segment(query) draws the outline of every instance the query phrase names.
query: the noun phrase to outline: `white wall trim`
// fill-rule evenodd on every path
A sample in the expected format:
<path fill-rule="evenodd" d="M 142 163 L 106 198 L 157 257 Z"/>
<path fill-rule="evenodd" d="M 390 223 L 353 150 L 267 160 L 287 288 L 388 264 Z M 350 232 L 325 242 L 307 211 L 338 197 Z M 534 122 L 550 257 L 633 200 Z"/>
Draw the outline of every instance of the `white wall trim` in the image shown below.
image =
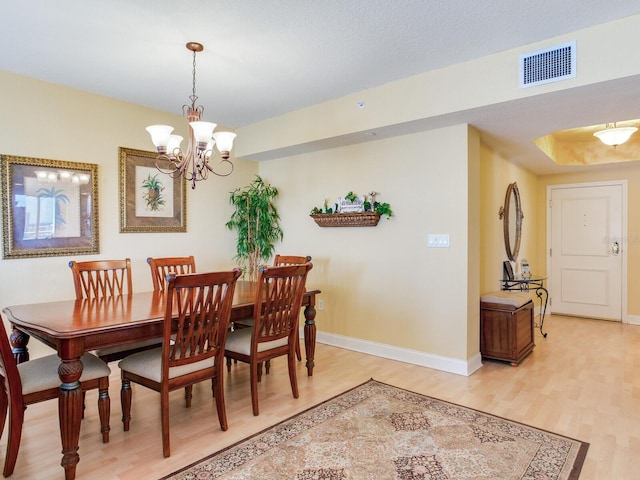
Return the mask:
<path fill-rule="evenodd" d="M 479 352 L 470 359 L 466 361 L 397 347 L 388 345 L 330 333 L 321 332 L 317 332 L 317 342 L 326 344 L 380 357 L 431 368 L 447 372 L 465 376 L 469 376 L 482 367 L 481 356 Z"/>
<path fill-rule="evenodd" d="M 626 319 L 628 324 L 633 325 L 640 325 L 640 316 L 634 315 L 627 315 Z"/>

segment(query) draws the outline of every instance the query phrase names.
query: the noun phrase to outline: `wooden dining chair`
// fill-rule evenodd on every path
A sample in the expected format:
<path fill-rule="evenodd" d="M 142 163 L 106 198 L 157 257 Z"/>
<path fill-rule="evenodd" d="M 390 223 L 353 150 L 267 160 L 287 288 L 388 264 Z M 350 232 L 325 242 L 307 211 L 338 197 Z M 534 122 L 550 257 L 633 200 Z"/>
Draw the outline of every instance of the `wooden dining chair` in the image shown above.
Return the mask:
<path fill-rule="evenodd" d="M 169 426 L 169 392 L 183 388 L 191 390 L 193 384 L 204 380 L 215 379 L 215 399 L 220 427 L 225 432 L 228 427 L 224 398 L 223 375 L 225 343 L 227 336 L 236 281 L 242 272 L 238 268 L 232 271 L 181 275 L 169 274 L 166 301 L 162 347 L 128 356 L 119 362 L 122 381 L 121 395 L 124 431 L 128 431 L 130 426 L 132 396 L 131 381 L 161 393 L 161 413 L 163 452 L 165 457 L 170 457 Z M 186 406 L 191 407 L 191 394 L 186 399 Z"/>
<path fill-rule="evenodd" d="M 147 262 L 149 265 L 151 272 L 153 284 L 153 289 L 156 291 L 165 291 L 167 284 L 167 276 L 171 273 L 181 274 L 196 273 L 196 268 L 194 256 L 188 256 L 186 257 L 169 257 L 157 258 L 151 257 L 147 258 Z"/>
<path fill-rule="evenodd" d="M 279 356 L 287 355 L 290 383 L 294 398 L 299 398 L 295 366 L 295 347 L 298 334 L 298 319 L 308 271 L 313 267 L 310 262 L 301 265 L 273 267 L 259 267 L 258 287 L 254 309 L 252 329 L 237 329 L 229 334 L 225 350 L 226 357 L 249 363 L 253 415 L 259 415 L 257 385 L 261 375 L 259 365 Z"/>
<path fill-rule="evenodd" d="M 311 262 L 312 258 L 311 256 L 304 256 L 282 255 L 276 254 L 274 258 L 273 266 L 294 265 L 298 265 L 306 263 Z"/>
<path fill-rule="evenodd" d="M 78 262 L 70 260 L 69 265 L 72 272 L 76 296 L 77 299 L 92 298 L 99 298 L 109 296 L 130 295 L 133 290 L 132 286 L 131 263 L 129 257 L 122 260 L 103 260 Z M 107 363 L 121 359 L 130 354 L 157 347 L 161 344 L 161 338 L 132 343 L 119 345 L 96 350 L 95 354 Z"/>
<path fill-rule="evenodd" d="M 103 260 L 78 262 L 74 261 L 68 262 L 72 272 L 76 296 L 77 299 L 90 298 L 98 298 L 106 296 L 112 296 L 132 293 L 131 267 L 130 258 L 122 260 Z"/>
<path fill-rule="evenodd" d="M 275 254 L 273 266 L 294 265 L 298 265 L 306 263 L 311 262 L 312 258 L 311 256 L 303 256 L 283 255 Z M 299 362 L 302 360 L 299 334 L 296 338 L 296 356 Z M 265 370 L 268 375 L 269 372 L 269 364 L 267 361 Z"/>
<path fill-rule="evenodd" d="M 3 432 L 8 412 L 8 426 L 7 447 L 3 472 L 5 478 L 13 474 L 20 444 L 25 411 L 28 405 L 44 401 L 58 398 L 61 384 L 58 373 L 60 358 L 54 354 L 38 358 L 16 365 L 3 321 L 0 319 L 0 411 L 0 437 Z M 110 369 L 103 361 L 91 354 L 86 354 L 81 357 L 83 368 L 80 380 L 82 392 L 98 388 L 98 407 L 103 443 L 109 442 L 110 399 L 108 393 Z"/>
<path fill-rule="evenodd" d="M 194 256 L 188 256 L 186 257 L 148 257 L 147 262 L 150 267 L 154 291 L 166 291 L 168 283 L 167 278 L 170 273 L 183 274 L 196 273 L 195 259 Z M 185 398 L 191 395 L 191 388 L 185 388 Z M 212 378 L 212 390 L 215 395 L 215 382 Z M 159 343 L 161 344 L 161 338 Z"/>
<path fill-rule="evenodd" d="M 299 265 L 311 262 L 312 258 L 311 256 L 304 256 L 282 255 L 276 254 L 274 258 L 273 266 L 295 265 Z M 252 318 L 241 320 L 235 323 L 242 328 L 243 327 L 252 327 Z M 298 361 L 302 361 L 300 341 L 298 334 L 296 341 L 296 356 Z M 268 375 L 270 369 L 270 364 L 267 360 L 265 364 L 265 370 Z M 231 365 L 231 359 L 227 357 L 227 363 L 228 371 L 230 371 Z"/>

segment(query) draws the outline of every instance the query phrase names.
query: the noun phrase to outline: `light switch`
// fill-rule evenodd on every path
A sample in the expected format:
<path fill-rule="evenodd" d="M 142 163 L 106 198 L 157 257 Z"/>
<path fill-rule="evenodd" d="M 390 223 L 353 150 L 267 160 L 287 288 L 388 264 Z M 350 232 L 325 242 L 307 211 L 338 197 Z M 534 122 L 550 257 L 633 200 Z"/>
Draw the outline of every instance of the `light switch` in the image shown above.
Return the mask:
<path fill-rule="evenodd" d="M 450 245 L 450 239 L 449 234 L 428 234 L 428 248 L 448 248 Z"/>

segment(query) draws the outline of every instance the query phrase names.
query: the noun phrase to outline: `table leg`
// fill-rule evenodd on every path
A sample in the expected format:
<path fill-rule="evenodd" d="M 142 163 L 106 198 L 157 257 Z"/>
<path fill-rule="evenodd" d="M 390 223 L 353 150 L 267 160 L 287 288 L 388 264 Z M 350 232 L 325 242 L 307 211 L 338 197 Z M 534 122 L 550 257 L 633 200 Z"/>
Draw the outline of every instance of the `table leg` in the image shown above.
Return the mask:
<path fill-rule="evenodd" d="M 59 416 L 63 458 L 60 465 L 65 469 L 65 480 L 75 480 L 76 466 L 79 461 L 78 451 L 83 402 L 79 379 L 82 373 L 83 366 L 79 356 L 69 359 L 62 359 L 58 372 L 61 382 L 59 397 Z"/>
<path fill-rule="evenodd" d="M 12 331 L 9 337 L 10 342 L 12 349 L 13 354 L 17 364 L 25 362 L 29 360 L 29 353 L 27 345 L 31 336 L 19 330 L 12 326 Z"/>
<path fill-rule="evenodd" d="M 313 374 L 316 339 L 316 331 L 315 318 L 316 314 L 315 303 L 315 296 L 311 296 L 310 303 L 305 307 L 304 314 L 305 318 L 304 335 L 306 359 L 307 357 L 306 365 L 308 372 L 308 376 L 312 376 Z"/>
<path fill-rule="evenodd" d="M 536 294 L 540 301 L 540 322 L 538 326 L 541 334 L 545 338 L 547 337 L 547 333 L 543 332 L 543 327 L 546 311 L 548 300 L 548 292 L 546 288 L 540 286 L 536 288 Z M 544 301 L 542 300 L 544 295 Z"/>

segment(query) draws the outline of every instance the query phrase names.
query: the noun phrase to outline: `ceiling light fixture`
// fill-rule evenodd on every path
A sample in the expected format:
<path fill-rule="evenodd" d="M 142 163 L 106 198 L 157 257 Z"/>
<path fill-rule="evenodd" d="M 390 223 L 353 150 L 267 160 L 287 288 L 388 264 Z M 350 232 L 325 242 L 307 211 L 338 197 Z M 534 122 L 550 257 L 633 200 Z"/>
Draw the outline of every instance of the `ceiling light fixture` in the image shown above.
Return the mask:
<path fill-rule="evenodd" d="M 605 129 L 595 132 L 594 135 L 601 140 L 604 144 L 615 147 L 628 141 L 632 134 L 636 132 L 639 128 L 635 127 L 617 127 L 615 122 L 613 123 L 607 123 Z"/>
<path fill-rule="evenodd" d="M 192 94 L 189 98 L 192 104 L 183 105 L 183 112 L 187 117 L 189 124 L 189 144 L 186 152 L 181 151 L 180 144 L 184 137 L 172 134 L 174 128 L 167 125 L 153 125 L 146 128 L 150 135 L 158 153 L 155 164 L 158 170 L 169 175 L 174 178 L 181 176 L 192 183 L 191 189 L 195 189 L 196 181 L 206 180 L 210 171 L 219 176 L 229 176 L 233 170 L 233 163 L 228 160 L 236 134 L 231 132 L 213 132 L 218 124 L 200 121 L 205 107 L 196 105 L 196 53 L 204 50 L 203 45 L 195 42 L 188 42 L 185 47 L 193 53 L 193 71 Z M 229 164 L 224 169 L 229 169 L 227 173 L 219 173 L 210 166 L 209 161 L 215 155 L 214 146 L 218 149 L 221 163 Z"/>

